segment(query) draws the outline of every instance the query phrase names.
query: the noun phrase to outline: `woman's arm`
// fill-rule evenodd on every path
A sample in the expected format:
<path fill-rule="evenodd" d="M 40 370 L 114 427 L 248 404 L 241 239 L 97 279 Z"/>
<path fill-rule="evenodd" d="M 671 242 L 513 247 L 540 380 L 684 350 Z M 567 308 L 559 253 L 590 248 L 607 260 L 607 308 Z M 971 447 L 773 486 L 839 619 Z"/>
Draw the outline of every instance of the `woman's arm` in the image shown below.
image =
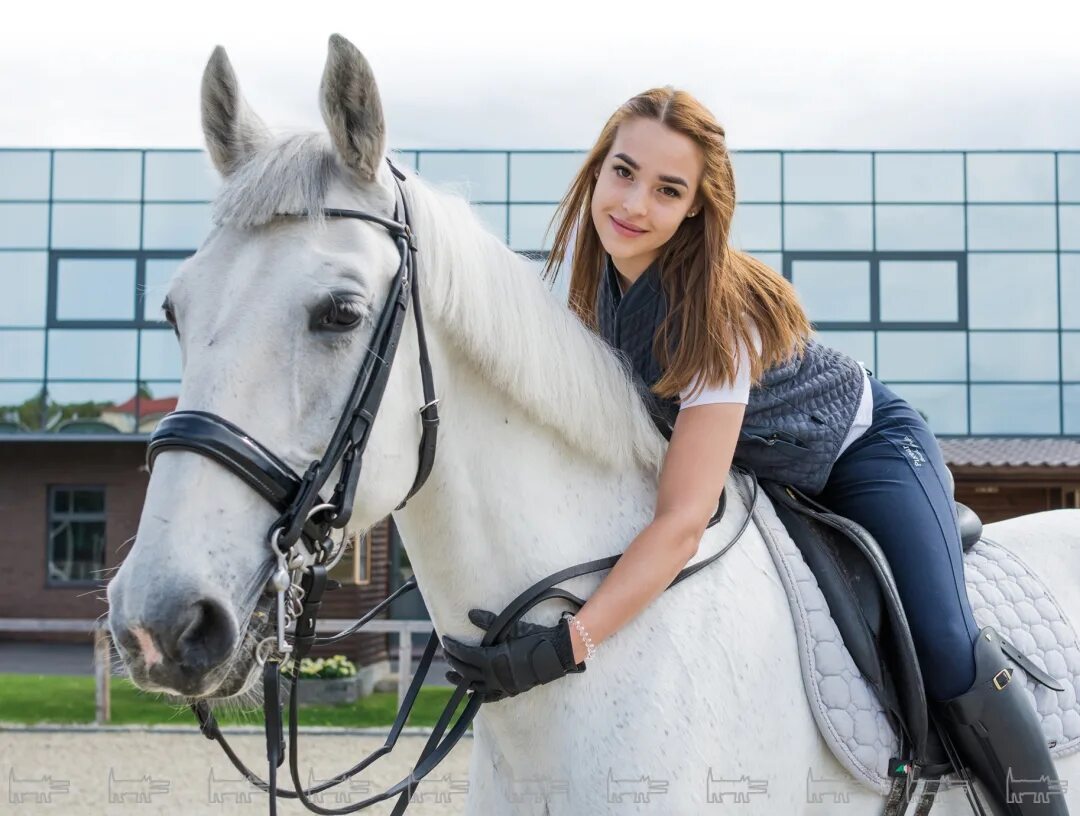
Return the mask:
<path fill-rule="evenodd" d="M 590 636 L 595 646 L 625 625 L 662 593 L 697 551 L 702 536 L 715 510 L 729 471 L 746 407 L 746 403 L 712 403 L 683 408 L 678 414 L 660 476 L 657 504 L 652 522 L 635 537 L 622 556 L 576 616 Z M 575 663 L 584 659 L 586 648 L 576 628 L 570 627 Z"/>

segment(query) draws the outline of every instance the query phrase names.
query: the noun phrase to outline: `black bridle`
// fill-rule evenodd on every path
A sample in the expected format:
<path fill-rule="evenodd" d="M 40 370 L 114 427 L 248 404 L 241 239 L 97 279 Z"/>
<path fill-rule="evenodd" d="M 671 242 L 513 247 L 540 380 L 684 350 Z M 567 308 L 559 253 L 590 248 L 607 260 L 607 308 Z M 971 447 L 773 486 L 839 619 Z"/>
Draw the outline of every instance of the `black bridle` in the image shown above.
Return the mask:
<path fill-rule="evenodd" d="M 276 813 L 276 797 L 298 799 L 312 812 L 333 816 L 355 812 L 398 795 L 392 816 L 404 813 L 419 782 L 457 745 L 483 702 L 463 684 L 455 689 L 411 772 L 384 792 L 342 808 L 323 808 L 309 798 L 344 783 L 393 749 L 417 698 L 440 641 L 434 630 L 385 743 L 354 767 L 306 790 L 300 779 L 298 756 L 298 684 L 294 676 L 289 696 L 289 768 L 294 790 L 277 789 L 277 771 L 286 758 L 280 687 L 281 663 L 291 657 L 295 669 L 314 645 L 336 643 L 357 633 L 398 597 L 417 588 L 415 576 L 343 632 L 322 638 L 314 634 L 323 593 L 332 586 L 327 573 L 344 554 L 345 538 L 335 547 L 330 532 L 345 527 L 350 518 L 364 453 L 394 359 L 411 296 L 418 341 L 424 404 L 419 410 L 422 427 L 417 475 L 399 510 L 423 486 L 434 464 L 439 417 L 422 316 L 416 260 L 417 249 L 402 183 L 406 177 L 390 163 L 395 182 L 395 206 L 393 219 L 354 210 L 323 209 L 327 217 L 360 219 L 382 226 L 393 238 L 400 255 L 399 268 L 375 330 L 372 342 L 323 457 L 310 463 L 302 477 L 258 441 L 222 417 L 205 411 L 176 411 L 164 417 L 151 436 L 146 457 L 149 468 L 163 451 L 178 450 L 199 453 L 221 464 L 255 490 L 280 513 L 266 535 L 278 565 L 266 587 L 276 595 L 276 637 L 268 637 L 256 646 L 256 658 L 262 665 L 268 772 L 266 781 L 247 768 L 228 744 L 207 702 L 201 701 L 192 706 L 204 736 L 218 742 L 237 770 L 255 786 L 269 794 L 271 816 Z M 537 582 L 508 605 L 484 635 L 482 646 L 506 641 L 513 625 L 527 612 L 544 600 L 563 599 L 579 610 L 586 601 L 556 585 L 571 578 L 612 568 L 622 554 L 569 567 Z M 736 536 L 713 556 L 681 571 L 668 589 L 721 557 L 741 536 L 749 524 L 758 491 L 756 477 L 750 511 Z M 339 463 L 341 472 L 330 496 L 324 499 L 321 491 Z M 726 503 L 726 491 L 709 526 L 721 519 Z M 452 716 L 466 695 L 469 699 L 451 728 Z M 309 213 L 281 214 L 281 217 L 305 217 Z M 286 630 L 295 623 L 291 638 Z"/>

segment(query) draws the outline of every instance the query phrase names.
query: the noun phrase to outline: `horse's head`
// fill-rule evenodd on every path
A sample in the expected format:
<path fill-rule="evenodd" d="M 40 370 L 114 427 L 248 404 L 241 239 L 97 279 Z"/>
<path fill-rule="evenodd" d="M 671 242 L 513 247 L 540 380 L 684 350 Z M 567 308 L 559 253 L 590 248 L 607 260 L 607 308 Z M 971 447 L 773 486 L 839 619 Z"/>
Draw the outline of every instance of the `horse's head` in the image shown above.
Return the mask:
<path fill-rule="evenodd" d="M 356 219 L 280 218 L 274 214 L 340 208 L 393 217 L 394 183 L 384 162 L 385 129 L 378 89 L 366 60 L 348 41 L 333 36 L 321 86 L 321 108 L 329 133 L 274 138 L 245 103 L 224 50 L 215 49 L 202 78 L 202 119 L 208 152 L 224 181 L 214 207 L 214 227 L 198 251 L 181 265 L 171 282 L 163 306 L 176 327 L 183 358 L 179 410 L 207 411 L 234 423 L 300 473 L 324 453 L 372 339 L 374 329 L 399 266 L 399 249 L 383 227 Z M 194 452 L 169 449 L 156 457 L 134 546 L 108 588 L 110 629 L 133 679 L 140 687 L 198 697 L 234 695 L 245 689 L 254 676 L 253 646 L 273 631 L 272 598 L 263 591 L 276 563 L 266 533 L 279 513 L 251 487 L 220 464 Z M 354 526 L 365 528 L 390 512 L 409 490 L 416 472 L 420 425 L 415 411 L 423 402 L 412 320 L 406 322 L 358 487 Z"/>

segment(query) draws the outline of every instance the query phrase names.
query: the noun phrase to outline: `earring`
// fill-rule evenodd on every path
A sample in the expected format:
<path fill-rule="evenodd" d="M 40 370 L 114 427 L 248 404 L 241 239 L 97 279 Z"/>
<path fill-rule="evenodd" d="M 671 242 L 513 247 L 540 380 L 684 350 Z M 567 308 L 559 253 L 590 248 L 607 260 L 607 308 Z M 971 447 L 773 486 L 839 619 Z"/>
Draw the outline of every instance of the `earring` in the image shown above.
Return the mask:
<path fill-rule="evenodd" d="M 687 217 L 692 217 L 696 216 L 697 212 L 695 209 L 694 211 L 692 211 L 688 212 Z"/>

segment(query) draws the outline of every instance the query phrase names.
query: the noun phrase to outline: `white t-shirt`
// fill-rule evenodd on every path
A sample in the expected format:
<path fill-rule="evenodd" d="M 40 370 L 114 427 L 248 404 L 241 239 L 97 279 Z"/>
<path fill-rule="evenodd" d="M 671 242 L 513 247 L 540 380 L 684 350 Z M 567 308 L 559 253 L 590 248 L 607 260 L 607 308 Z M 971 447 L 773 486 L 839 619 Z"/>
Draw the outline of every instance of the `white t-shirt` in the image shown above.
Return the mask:
<path fill-rule="evenodd" d="M 713 388 L 706 386 L 694 399 L 688 397 L 693 391 L 693 385 L 682 391 L 680 395 L 681 399 L 680 410 L 699 405 L 722 403 L 735 403 L 748 404 L 751 386 L 750 377 L 750 363 L 745 346 L 740 341 L 738 366 L 734 383 Z M 863 435 L 872 423 L 873 407 L 872 393 L 867 372 L 861 360 L 859 364 L 863 369 L 864 388 L 854 421 L 837 454 L 837 458 L 858 438 Z M 762 344 L 755 322 L 751 321 L 750 327 L 756 349 L 760 353 Z"/>
<path fill-rule="evenodd" d="M 750 361 L 745 345 L 739 341 L 736 376 L 733 383 L 716 387 L 705 386 L 695 398 L 689 399 L 698 380 L 680 393 L 680 410 L 699 405 L 719 403 L 748 403 L 751 385 L 750 374 Z M 763 345 L 755 323 L 750 320 L 750 328 L 756 348 L 759 354 Z"/>

